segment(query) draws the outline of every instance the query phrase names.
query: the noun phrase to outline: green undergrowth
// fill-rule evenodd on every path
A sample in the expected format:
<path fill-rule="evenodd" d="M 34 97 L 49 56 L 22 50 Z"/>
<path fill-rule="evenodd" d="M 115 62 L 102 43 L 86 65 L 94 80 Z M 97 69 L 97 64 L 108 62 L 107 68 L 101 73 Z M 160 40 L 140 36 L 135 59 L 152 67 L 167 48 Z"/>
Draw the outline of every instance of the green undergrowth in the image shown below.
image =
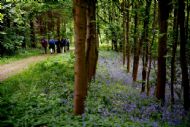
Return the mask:
<path fill-rule="evenodd" d="M 150 119 L 150 122 L 146 122 L 132 121 L 129 117 L 139 115 L 141 113 L 135 110 L 129 114 L 122 109 L 126 102 L 130 103 L 137 102 L 138 106 L 145 106 L 151 103 L 155 102 L 153 98 L 148 99 L 146 98 L 143 100 L 138 100 L 139 91 L 129 86 L 123 85 L 119 83 L 113 83 L 108 84 L 104 81 L 98 79 L 90 84 L 88 95 L 85 105 L 86 105 L 85 112 L 82 116 L 73 116 L 73 103 L 74 81 L 74 53 L 68 53 L 64 54 L 55 56 L 55 57 L 39 63 L 34 66 L 34 65 L 24 72 L 8 79 L 0 83 L 0 127 L 64 127 L 132 127 L 153 127 L 154 118 Z M 168 126 L 167 124 L 163 123 L 158 123 L 158 126 Z M 159 115 L 155 114 L 156 120 Z M 107 73 L 105 68 L 103 73 Z"/>
<path fill-rule="evenodd" d="M 8 56 L 8 55 L 1 57 L 0 58 L 0 66 L 2 64 L 6 64 L 14 61 L 19 60 L 23 58 L 26 58 L 31 56 L 35 56 L 41 54 L 42 50 L 40 49 L 21 49 L 18 51 L 13 55 Z"/>
<path fill-rule="evenodd" d="M 107 44 L 101 43 L 100 42 L 99 49 L 101 51 L 107 51 L 105 50 L 110 51 L 111 51 L 111 47 L 112 49 L 111 44 L 109 44 L 105 43 Z"/>

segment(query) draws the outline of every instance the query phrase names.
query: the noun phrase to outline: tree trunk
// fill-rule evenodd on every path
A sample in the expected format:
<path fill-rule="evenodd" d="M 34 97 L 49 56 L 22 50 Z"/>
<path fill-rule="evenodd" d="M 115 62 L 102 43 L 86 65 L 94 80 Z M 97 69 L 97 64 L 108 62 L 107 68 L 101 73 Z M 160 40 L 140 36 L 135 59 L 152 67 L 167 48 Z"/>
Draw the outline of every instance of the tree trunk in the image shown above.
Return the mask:
<path fill-rule="evenodd" d="M 36 48 L 36 43 L 35 40 L 36 42 L 35 32 L 34 23 L 31 19 L 30 22 L 30 34 L 31 46 L 32 48 Z"/>
<path fill-rule="evenodd" d="M 130 19 L 129 14 L 129 10 L 130 6 L 128 1 L 127 4 L 126 17 L 127 22 L 126 23 L 126 44 L 127 48 L 126 46 L 127 52 L 127 71 L 129 74 L 130 70 L 130 62 L 131 52 L 131 48 L 129 38 L 129 27 Z"/>
<path fill-rule="evenodd" d="M 90 82 L 93 78 L 94 80 L 95 74 L 97 61 L 98 57 L 97 42 L 96 25 L 96 0 L 88 0 L 88 4 L 87 19 L 87 46 L 86 57 L 87 57 L 86 59 L 87 63 L 86 61 L 87 70 L 88 82 Z"/>
<path fill-rule="evenodd" d="M 122 6 L 123 10 L 123 46 L 122 44 L 123 52 L 123 65 L 125 65 L 126 59 L 126 42 L 127 44 L 126 40 L 127 42 L 126 37 L 126 0 L 123 0 Z"/>
<path fill-rule="evenodd" d="M 174 6 L 174 14 L 173 29 L 173 37 L 172 52 L 171 67 L 171 102 L 173 105 L 174 101 L 174 91 L 175 77 L 176 79 L 175 73 L 176 75 L 175 71 L 176 67 L 175 66 L 176 53 L 178 38 L 178 20 L 177 22 L 178 18 L 177 19 L 178 15 L 177 12 L 178 14 L 177 5 L 176 3 Z"/>
<path fill-rule="evenodd" d="M 132 73 L 133 77 L 133 81 L 136 81 L 137 77 L 138 69 L 138 63 L 139 65 L 138 61 L 139 63 L 137 50 L 138 46 L 138 25 L 139 21 L 137 20 L 139 20 L 138 16 L 138 12 L 139 11 L 135 10 L 134 23 L 134 37 L 135 35 L 134 40 L 134 51 L 133 66 L 133 75 Z M 135 9 L 139 8 L 138 7 L 138 3 L 135 3 L 134 8 Z"/>
<path fill-rule="evenodd" d="M 81 115 L 83 112 L 84 114 L 84 104 L 87 93 L 87 85 L 86 66 L 85 46 L 86 38 L 86 27 L 87 29 L 86 15 L 87 5 L 86 0 L 75 0 L 73 1 L 74 13 L 74 23 L 75 41 L 75 63 L 75 80 L 74 99 L 74 114 L 77 115 Z"/>
<path fill-rule="evenodd" d="M 189 15 L 190 17 L 189 13 L 190 9 L 189 0 L 186 0 L 187 7 L 187 11 L 186 24 L 186 40 L 189 40 Z"/>
<path fill-rule="evenodd" d="M 167 32 L 168 22 L 167 22 L 169 14 L 169 0 L 160 0 L 159 2 L 158 0 L 159 8 L 159 26 L 160 32 L 158 44 L 158 67 L 157 78 L 156 95 L 157 98 L 162 101 L 162 105 L 164 104 L 165 100 L 165 92 L 166 74 L 166 59 L 165 57 L 167 53 Z"/>
<path fill-rule="evenodd" d="M 60 24 L 61 26 L 60 21 L 60 17 L 58 17 L 57 20 L 57 38 L 60 39 Z"/>
<path fill-rule="evenodd" d="M 60 40 L 61 40 L 60 35 L 60 18 L 58 14 L 57 23 L 57 41 L 58 39 L 57 46 L 57 53 L 61 53 Z"/>
<path fill-rule="evenodd" d="M 189 110 L 190 105 L 189 94 L 189 85 L 188 72 L 186 56 L 186 41 L 187 43 L 185 32 L 185 5 L 184 0 L 178 0 L 179 6 L 179 13 L 178 11 L 179 17 L 178 15 L 180 30 L 180 59 L 182 74 L 182 84 L 184 92 L 184 106 L 185 110 Z"/>
<path fill-rule="evenodd" d="M 141 92 L 145 92 L 145 87 L 147 72 L 148 56 L 149 52 L 148 49 L 149 49 L 148 34 L 149 26 L 148 28 L 149 24 L 149 20 L 150 16 L 149 17 L 150 9 L 150 8 L 152 0 L 146 0 L 146 8 L 145 12 L 144 27 L 144 32 L 142 34 L 142 42 L 141 40 L 140 44 L 143 43 L 144 43 L 143 48 L 143 55 L 142 59 L 143 63 L 142 74 L 142 87 Z M 139 57 L 140 55 L 140 50 L 138 55 Z M 140 46 L 141 48 L 141 45 Z"/>
<path fill-rule="evenodd" d="M 153 34 L 152 35 L 152 39 L 149 49 L 149 57 L 148 55 L 149 62 L 147 74 L 147 96 L 149 96 L 150 92 L 150 82 L 149 81 L 151 69 L 152 61 L 152 47 L 155 40 L 155 36 L 156 30 L 155 32 L 156 26 L 156 20 L 157 12 L 156 14 L 157 8 L 157 2 L 158 1 L 154 0 L 154 15 L 153 13 L 154 17 L 153 16 L 152 30 Z"/>

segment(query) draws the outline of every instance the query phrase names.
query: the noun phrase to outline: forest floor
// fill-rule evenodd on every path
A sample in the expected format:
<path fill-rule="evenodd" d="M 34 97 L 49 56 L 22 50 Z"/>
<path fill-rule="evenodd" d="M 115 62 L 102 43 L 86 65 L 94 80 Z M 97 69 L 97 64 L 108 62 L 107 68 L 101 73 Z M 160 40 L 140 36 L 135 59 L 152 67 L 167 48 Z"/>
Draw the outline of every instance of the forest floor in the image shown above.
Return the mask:
<path fill-rule="evenodd" d="M 25 69 L 26 69 L 32 64 L 34 64 L 41 61 L 46 59 L 52 55 L 48 55 L 48 54 L 46 55 L 34 56 L 27 58 L 22 59 L 8 64 L 4 64 L 0 66 L 0 81 L 7 79 L 9 77 L 21 72 Z"/>
<path fill-rule="evenodd" d="M 132 112 L 136 111 L 140 113 L 140 115 L 135 116 L 134 113 L 131 117 L 131 120 L 135 122 L 135 121 L 139 121 L 143 123 L 149 122 L 150 124 L 150 117 L 154 116 L 154 113 L 160 115 L 162 120 L 166 122 L 170 125 L 172 126 L 179 125 L 182 121 L 182 120 L 185 116 L 186 113 L 183 109 L 182 101 L 177 98 L 175 98 L 176 100 L 175 104 L 171 107 L 170 98 L 170 89 L 168 83 L 166 86 L 166 101 L 164 106 L 162 107 L 160 106 L 158 101 L 153 101 L 148 103 L 144 105 L 148 99 L 156 100 L 155 95 L 155 83 L 156 79 L 154 77 L 156 76 L 155 71 L 156 70 L 152 69 L 150 77 L 150 81 L 151 87 L 150 92 L 150 96 L 147 96 L 146 93 L 141 93 L 141 76 L 142 64 L 140 61 L 139 65 L 137 78 L 137 82 L 133 82 L 132 77 L 132 65 L 129 73 L 127 73 L 126 66 L 122 66 L 122 54 L 118 53 L 111 53 L 103 52 L 99 54 L 98 67 L 101 68 L 101 69 L 97 69 L 97 73 L 96 78 L 101 81 L 106 81 L 106 85 L 119 84 L 131 87 L 135 90 L 136 90 L 135 95 L 133 92 L 133 98 L 137 98 L 132 101 L 131 103 L 129 100 L 121 100 L 125 102 L 123 106 L 123 111 L 128 113 L 129 115 Z M 159 126 L 156 121 L 154 122 L 153 122 L 152 126 Z M 129 94 L 125 94 L 126 98 L 132 95 Z M 102 68 L 104 71 L 105 69 L 105 73 L 102 73 Z M 142 101 L 143 102 L 138 102 L 138 101 Z M 140 107 L 137 105 L 141 105 Z"/>
<path fill-rule="evenodd" d="M 146 96 L 146 94 L 141 92 L 141 85 L 140 81 L 141 77 L 141 72 L 139 71 L 138 78 L 139 82 L 133 83 L 131 73 L 126 73 L 126 67 L 122 65 L 122 55 L 123 54 L 111 51 L 100 51 L 99 54 L 96 76 L 96 80 L 91 83 L 88 90 L 88 95 L 85 104 L 85 113 L 81 116 L 73 116 L 74 78 L 74 65 L 75 57 L 73 52 L 69 52 L 64 54 L 57 55 L 49 60 L 47 55 L 35 61 L 42 61 L 32 66 L 24 71 L 1 82 L 0 89 L 0 120 L 0 126 L 4 127 L 11 126 L 26 126 L 41 127 L 45 126 L 49 127 L 53 126 L 62 127 L 60 126 L 73 127 L 96 127 L 100 126 L 109 127 L 161 127 L 159 126 L 168 127 L 172 126 L 183 127 L 189 127 L 190 123 L 190 118 L 183 109 L 182 101 L 176 101 L 172 108 L 169 100 L 169 96 L 167 95 L 166 104 L 162 107 L 154 95 L 155 85 L 153 77 L 154 73 L 151 74 L 151 81 L 152 87 L 150 96 Z M 34 63 L 34 61 L 31 61 L 27 64 Z M 28 59 L 22 59 L 25 61 Z M 140 66 L 139 70 L 142 70 Z"/>

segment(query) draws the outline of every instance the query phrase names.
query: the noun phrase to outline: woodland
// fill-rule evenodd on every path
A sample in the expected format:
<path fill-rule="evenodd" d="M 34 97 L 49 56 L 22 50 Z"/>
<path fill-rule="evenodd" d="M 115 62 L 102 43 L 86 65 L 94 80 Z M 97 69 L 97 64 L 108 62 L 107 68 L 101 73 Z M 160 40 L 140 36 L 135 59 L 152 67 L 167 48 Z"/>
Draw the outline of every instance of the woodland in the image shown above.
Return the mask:
<path fill-rule="evenodd" d="M 0 127 L 175 127 L 190 127 L 190 20 L 190 0 L 1 0 L 0 3 Z M 71 49 L 60 47 L 64 38 L 68 40 Z M 50 41 L 55 39 L 55 53 L 51 52 Z M 47 41 L 45 47 L 42 43 L 42 39 Z"/>

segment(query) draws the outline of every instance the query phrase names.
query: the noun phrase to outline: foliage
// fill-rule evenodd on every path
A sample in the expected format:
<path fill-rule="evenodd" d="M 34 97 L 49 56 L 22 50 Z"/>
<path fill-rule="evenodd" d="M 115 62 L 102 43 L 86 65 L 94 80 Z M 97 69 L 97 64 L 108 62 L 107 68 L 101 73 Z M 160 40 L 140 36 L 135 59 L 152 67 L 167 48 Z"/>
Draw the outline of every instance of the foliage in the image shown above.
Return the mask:
<path fill-rule="evenodd" d="M 0 22 L 2 22 L 3 18 L 3 14 L 1 12 L 0 14 Z M 2 8 L 2 6 L 0 2 L 0 11 Z"/>
<path fill-rule="evenodd" d="M 0 43 L 0 55 L 7 54 L 14 54 L 18 49 L 32 46 L 32 43 L 37 43 L 41 37 L 45 35 L 49 35 L 56 39 L 57 35 L 54 33 L 56 33 L 56 29 L 49 29 L 48 27 L 48 31 L 43 31 L 43 35 L 40 30 L 42 26 L 43 25 L 39 24 L 40 20 L 44 21 L 44 24 L 53 24 L 53 27 L 55 27 L 54 23 L 55 23 L 58 17 L 62 19 L 61 21 L 65 21 L 63 22 L 69 24 L 67 27 L 68 29 L 69 30 L 65 31 L 61 29 L 61 35 L 65 34 L 68 38 L 72 37 L 70 29 L 72 29 L 72 24 L 70 24 L 72 16 L 71 9 L 72 11 L 72 6 L 71 8 L 72 2 L 69 0 L 65 0 L 67 1 L 49 2 L 25 1 L 15 1 L 3 2 L 1 11 L 4 16 L 3 21 L 0 25 L 3 27 L 0 30 L 0 36 L 1 34 Z M 36 37 L 32 37 L 32 28 L 31 23 L 35 23 L 33 27 Z M 47 16 L 50 12 L 55 13 L 51 16 Z M 45 30 L 47 26 L 43 26 Z M 64 33 L 68 31 L 68 35 Z M 3 18 L 0 18 L 0 22 L 1 20 Z M 31 42 L 33 40 L 36 42 Z M 43 17 L 44 19 L 41 18 Z M 49 19 L 51 18 L 52 20 Z"/>

